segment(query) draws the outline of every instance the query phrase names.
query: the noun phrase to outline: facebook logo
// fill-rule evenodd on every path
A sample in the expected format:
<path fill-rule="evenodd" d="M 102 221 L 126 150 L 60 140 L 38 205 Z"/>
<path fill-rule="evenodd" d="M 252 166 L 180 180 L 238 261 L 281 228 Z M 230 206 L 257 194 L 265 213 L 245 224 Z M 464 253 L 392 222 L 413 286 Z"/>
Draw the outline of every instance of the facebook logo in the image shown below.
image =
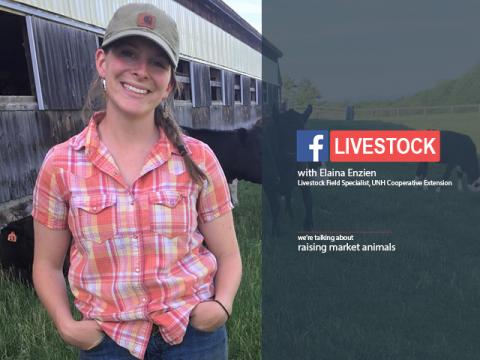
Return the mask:
<path fill-rule="evenodd" d="M 329 136 L 327 130 L 297 130 L 297 162 L 312 162 L 327 161 L 329 158 Z"/>

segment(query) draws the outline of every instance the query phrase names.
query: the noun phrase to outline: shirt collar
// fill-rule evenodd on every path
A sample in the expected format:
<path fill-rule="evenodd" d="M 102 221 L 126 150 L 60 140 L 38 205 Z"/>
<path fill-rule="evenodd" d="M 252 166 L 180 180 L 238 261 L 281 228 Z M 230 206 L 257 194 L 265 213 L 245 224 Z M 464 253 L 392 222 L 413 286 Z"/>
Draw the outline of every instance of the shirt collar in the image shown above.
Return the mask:
<path fill-rule="evenodd" d="M 73 138 L 72 146 L 77 152 L 85 148 L 85 153 L 90 159 L 95 158 L 99 155 L 104 156 L 102 148 L 106 150 L 105 146 L 101 143 L 98 131 L 98 124 L 101 122 L 105 115 L 105 111 L 100 111 L 93 114 L 86 128 L 79 134 Z M 163 131 L 161 131 L 160 136 L 145 164 L 143 172 L 159 166 L 168 160 L 173 154 L 181 156 L 178 149 L 172 144 Z M 187 145 L 186 144 L 186 149 L 189 154 L 191 153 Z"/>

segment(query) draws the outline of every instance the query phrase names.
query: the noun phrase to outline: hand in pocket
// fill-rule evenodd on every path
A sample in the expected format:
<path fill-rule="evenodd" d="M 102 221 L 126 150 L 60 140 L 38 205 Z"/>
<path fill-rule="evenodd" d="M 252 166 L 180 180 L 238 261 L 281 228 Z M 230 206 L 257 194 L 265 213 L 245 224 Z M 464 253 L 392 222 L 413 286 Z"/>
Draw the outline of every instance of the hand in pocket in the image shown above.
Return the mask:
<path fill-rule="evenodd" d="M 212 332 L 218 328 L 226 322 L 228 318 L 225 312 L 220 305 L 213 301 L 206 301 L 198 304 L 192 311 L 190 317 L 190 325 L 196 329 L 206 332 Z"/>
<path fill-rule="evenodd" d="M 61 335 L 64 341 L 82 350 L 88 350 L 92 349 L 101 343 L 105 336 L 106 336 L 101 329 L 97 322 L 93 320 L 82 320 L 78 321 L 73 321 L 67 325 L 63 331 L 61 331 Z"/>

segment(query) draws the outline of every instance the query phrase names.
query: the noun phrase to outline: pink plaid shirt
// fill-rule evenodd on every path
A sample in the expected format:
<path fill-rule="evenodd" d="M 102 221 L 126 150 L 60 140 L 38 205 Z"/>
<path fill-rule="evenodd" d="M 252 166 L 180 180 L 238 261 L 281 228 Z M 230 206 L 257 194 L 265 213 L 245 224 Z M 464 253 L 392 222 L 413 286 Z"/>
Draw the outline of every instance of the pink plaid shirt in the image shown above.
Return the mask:
<path fill-rule="evenodd" d="M 154 324 L 158 325 L 161 335 L 168 344 L 179 344 L 183 339 L 192 309 L 200 302 L 211 298 L 214 294 L 213 280 L 216 270 L 216 258 L 203 244 L 203 237 L 198 228 L 198 222 L 209 222 L 232 209 L 228 188 L 222 169 L 210 148 L 198 140 L 184 136 L 186 147 L 192 158 L 206 174 L 209 181 L 200 186 L 192 181 L 176 148 L 162 135 L 144 164 L 141 175 L 130 188 L 125 184 L 111 155 L 98 136 L 97 124 L 104 114 L 97 112 L 84 130 L 66 142 L 55 146 L 49 151 L 40 170 L 33 196 L 33 218 L 50 229 L 70 229 L 73 239 L 70 255 L 69 281 L 76 306 L 86 319 L 96 319 L 105 333 L 121 346 L 126 348 L 137 358 L 143 358 Z"/>

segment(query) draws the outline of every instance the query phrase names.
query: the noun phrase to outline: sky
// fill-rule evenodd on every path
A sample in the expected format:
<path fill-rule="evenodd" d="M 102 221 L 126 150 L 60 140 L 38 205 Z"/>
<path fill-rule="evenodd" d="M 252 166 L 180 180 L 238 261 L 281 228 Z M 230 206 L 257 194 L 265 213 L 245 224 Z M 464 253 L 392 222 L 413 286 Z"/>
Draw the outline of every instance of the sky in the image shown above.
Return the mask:
<path fill-rule="evenodd" d="M 352 0 L 263 0 L 263 35 L 277 46 L 284 53 L 279 62 L 281 73 L 296 79 L 309 78 L 320 90 L 324 100 L 347 101 L 390 99 L 411 95 L 420 90 L 431 88 L 443 80 L 456 78 L 480 62 L 480 0 Z"/>
<path fill-rule="evenodd" d="M 262 0 L 223 0 L 226 4 L 234 10 L 244 19 L 248 22 L 256 29 L 261 33 L 262 29 Z"/>

